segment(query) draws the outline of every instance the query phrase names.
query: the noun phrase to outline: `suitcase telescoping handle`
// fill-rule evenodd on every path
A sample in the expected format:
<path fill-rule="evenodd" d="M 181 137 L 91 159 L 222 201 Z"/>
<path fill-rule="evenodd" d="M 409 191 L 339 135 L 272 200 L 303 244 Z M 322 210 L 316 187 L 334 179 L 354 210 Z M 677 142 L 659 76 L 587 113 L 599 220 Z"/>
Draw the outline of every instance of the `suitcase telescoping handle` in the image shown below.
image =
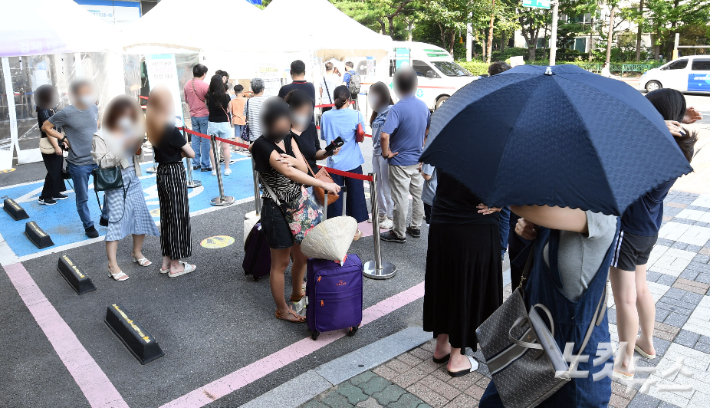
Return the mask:
<path fill-rule="evenodd" d="M 347 190 L 347 186 L 341 186 L 340 194 L 341 194 L 343 205 L 342 216 L 346 215 Z M 328 219 L 327 213 L 328 209 L 328 205 L 323 206 L 323 215 L 324 219 Z"/>

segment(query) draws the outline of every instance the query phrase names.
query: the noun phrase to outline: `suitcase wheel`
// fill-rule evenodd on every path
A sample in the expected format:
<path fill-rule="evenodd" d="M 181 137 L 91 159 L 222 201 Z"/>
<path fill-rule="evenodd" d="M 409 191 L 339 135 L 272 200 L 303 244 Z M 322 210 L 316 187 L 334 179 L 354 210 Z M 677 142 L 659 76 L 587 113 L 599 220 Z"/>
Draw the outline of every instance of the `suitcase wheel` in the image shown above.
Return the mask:
<path fill-rule="evenodd" d="M 351 337 L 355 335 L 357 332 L 359 328 L 360 327 L 354 326 L 356 327 L 351 327 L 347 335 Z"/>
<path fill-rule="evenodd" d="M 315 331 L 311 333 L 311 337 L 313 340 L 317 340 L 318 336 L 319 338 L 320 333 L 316 331 Z"/>

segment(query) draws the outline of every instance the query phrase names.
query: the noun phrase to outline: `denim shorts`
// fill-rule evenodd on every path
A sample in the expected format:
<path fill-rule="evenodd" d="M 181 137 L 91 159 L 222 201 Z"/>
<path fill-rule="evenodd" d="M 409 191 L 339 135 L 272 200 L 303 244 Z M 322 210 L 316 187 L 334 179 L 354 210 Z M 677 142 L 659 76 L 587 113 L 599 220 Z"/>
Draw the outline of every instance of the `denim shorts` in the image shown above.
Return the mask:
<path fill-rule="evenodd" d="M 285 218 L 282 211 L 272 199 L 262 197 L 262 204 L 261 220 L 262 230 L 265 235 L 270 248 L 275 249 L 282 249 L 292 247 L 294 243 L 293 239 L 293 235 Z"/>
<path fill-rule="evenodd" d="M 234 136 L 234 132 L 229 123 L 230 122 L 208 122 L 207 133 L 209 136 L 214 135 L 221 138 L 228 139 L 232 139 Z"/>

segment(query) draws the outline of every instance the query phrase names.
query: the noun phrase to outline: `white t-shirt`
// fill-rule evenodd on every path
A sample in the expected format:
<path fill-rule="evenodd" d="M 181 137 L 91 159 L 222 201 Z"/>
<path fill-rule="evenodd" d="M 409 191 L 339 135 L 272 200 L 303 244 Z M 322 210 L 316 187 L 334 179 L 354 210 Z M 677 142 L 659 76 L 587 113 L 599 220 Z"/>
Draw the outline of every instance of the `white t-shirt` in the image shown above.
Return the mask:
<path fill-rule="evenodd" d="M 332 74 L 327 74 L 323 77 L 320 78 L 319 84 L 319 88 L 322 89 L 321 104 L 330 104 L 334 103 L 334 89 L 342 83 L 342 79 L 338 75 L 331 73 Z M 320 91 L 317 92 L 320 94 Z"/>

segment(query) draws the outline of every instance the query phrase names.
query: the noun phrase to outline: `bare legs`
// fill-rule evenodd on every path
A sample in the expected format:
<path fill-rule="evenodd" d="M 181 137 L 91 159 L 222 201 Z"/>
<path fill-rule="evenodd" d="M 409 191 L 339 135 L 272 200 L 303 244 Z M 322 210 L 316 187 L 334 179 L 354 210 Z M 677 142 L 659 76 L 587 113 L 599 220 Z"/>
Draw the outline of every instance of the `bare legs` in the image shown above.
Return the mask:
<path fill-rule="evenodd" d="M 224 159 L 225 171 L 230 169 L 229 168 L 231 157 L 231 151 L 230 144 L 217 141 L 218 149 L 221 150 L 221 158 Z M 212 149 L 210 149 L 210 159 L 212 164 L 212 168 L 214 169 L 220 164 L 216 162 Z"/>
<path fill-rule="evenodd" d="M 633 373 L 632 360 L 636 344 L 648 354 L 655 354 L 652 338 L 655 319 L 655 304 L 646 282 L 646 265 L 638 265 L 635 271 L 624 271 L 614 267 L 610 267 L 610 277 L 617 313 L 617 326 L 620 343 L 626 342 L 626 347 L 623 351 L 623 358 L 615 370 L 624 373 Z M 641 336 L 637 338 L 639 327 L 641 327 Z"/>
<path fill-rule="evenodd" d="M 182 272 L 184 270 L 184 266 L 179 259 L 175 260 L 170 259 L 170 257 L 164 256 L 163 255 L 161 269 L 165 270 L 169 268 L 170 269 L 170 273 L 173 274 L 178 272 Z"/>
<path fill-rule="evenodd" d="M 434 357 L 438 359 L 444 357 L 450 353 L 450 358 L 447 365 L 447 369 L 451 372 L 455 372 L 471 368 L 471 364 L 467 357 L 463 354 L 461 354 L 461 348 L 453 348 L 449 342 L 449 334 L 439 334 L 437 337 L 437 341 L 436 348 L 434 352 Z"/>
<path fill-rule="evenodd" d="M 108 261 L 108 267 L 109 271 L 113 274 L 117 274 L 121 272 L 121 270 L 117 262 L 117 255 L 118 241 L 106 241 L 106 249 Z M 133 245 L 132 256 L 138 259 L 144 258 L 142 251 L 142 246 L 146 235 L 133 235 Z"/>
<path fill-rule="evenodd" d="M 307 258 L 302 253 L 299 244 L 292 247 L 283 249 L 271 249 L 271 258 L 270 285 L 273 299 L 274 299 L 278 312 L 289 320 L 296 320 L 289 313 L 290 307 L 287 303 L 284 297 L 285 285 L 285 270 L 288 266 L 290 262 L 291 256 L 293 256 L 294 262 L 292 268 L 292 290 L 291 299 L 299 300 L 302 296 L 302 285 L 306 270 L 306 266 Z"/>

